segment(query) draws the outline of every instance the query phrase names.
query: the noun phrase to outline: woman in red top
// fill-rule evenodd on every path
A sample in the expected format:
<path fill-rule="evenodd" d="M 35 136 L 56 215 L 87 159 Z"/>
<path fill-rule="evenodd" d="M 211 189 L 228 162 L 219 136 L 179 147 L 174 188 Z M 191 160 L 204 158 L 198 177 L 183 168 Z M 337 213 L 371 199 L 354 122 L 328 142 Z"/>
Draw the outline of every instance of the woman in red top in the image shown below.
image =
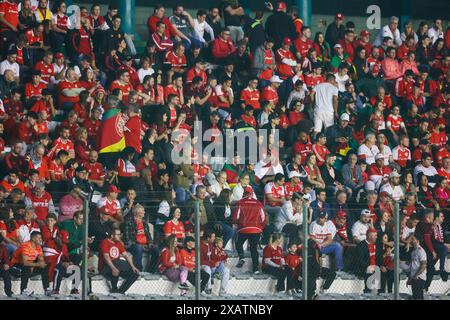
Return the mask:
<path fill-rule="evenodd" d="M 160 258 L 159 269 L 161 273 L 167 277 L 169 281 L 176 282 L 185 283 L 187 278 L 188 270 L 184 267 L 181 266 L 182 262 L 182 258 L 179 250 L 177 246 L 177 239 L 174 234 L 169 236 L 166 240 L 166 246 L 160 253 Z M 182 289 L 187 289 L 183 287 Z"/>
<path fill-rule="evenodd" d="M 185 237 L 185 233 L 184 224 L 179 220 L 181 216 L 181 211 L 179 208 L 175 207 L 172 210 L 171 215 L 172 219 L 166 222 L 163 228 L 164 235 L 167 239 L 170 235 L 175 235 L 181 245 Z"/>
<path fill-rule="evenodd" d="M 297 125 L 301 120 L 305 119 L 305 115 L 302 111 L 304 108 L 302 101 L 298 100 L 296 100 L 292 106 L 292 102 L 291 104 L 291 112 L 290 110 L 288 116 L 291 127 Z"/>
<path fill-rule="evenodd" d="M 292 278 L 292 274 L 293 272 L 290 268 L 286 266 L 281 245 L 281 234 L 272 234 L 270 238 L 269 244 L 265 247 L 263 251 L 262 270 L 265 273 L 273 275 L 277 278 L 277 283 L 276 288 L 277 292 L 285 291 L 285 284 L 286 278 Z"/>
<path fill-rule="evenodd" d="M 80 100 L 80 101 L 74 104 L 73 109 L 77 114 L 78 116 L 77 121 L 80 123 L 84 123 L 85 121 L 89 116 L 92 107 L 93 101 L 88 91 L 82 91 L 79 96 Z"/>
<path fill-rule="evenodd" d="M 77 139 L 75 143 L 75 152 L 77 161 L 83 163 L 89 160 L 89 152 L 93 150 L 92 149 L 88 141 L 88 133 L 86 127 L 82 127 L 78 130 L 77 135 Z"/>
<path fill-rule="evenodd" d="M 97 83 L 95 74 L 92 68 L 87 68 L 83 70 L 82 73 L 79 83 L 81 86 L 82 87 L 89 91 L 93 91 L 91 89 L 98 85 L 97 84 Z"/>

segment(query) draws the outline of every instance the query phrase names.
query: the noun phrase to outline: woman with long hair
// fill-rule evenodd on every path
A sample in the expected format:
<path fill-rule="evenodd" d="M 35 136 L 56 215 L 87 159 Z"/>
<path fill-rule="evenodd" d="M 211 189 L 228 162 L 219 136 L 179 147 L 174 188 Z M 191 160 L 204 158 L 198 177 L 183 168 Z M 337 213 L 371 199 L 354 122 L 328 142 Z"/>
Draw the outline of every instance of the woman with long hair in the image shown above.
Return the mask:
<path fill-rule="evenodd" d="M 188 270 L 185 266 L 181 266 L 182 262 L 182 257 L 179 250 L 177 246 L 177 237 L 172 233 L 165 241 L 165 246 L 160 253 L 160 261 L 159 268 L 160 272 L 164 275 L 171 281 L 180 283 L 180 288 L 182 291 L 182 296 L 185 292 L 189 287 L 186 283 L 188 274 Z"/>
<path fill-rule="evenodd" d="M 356 48 L 354 58 L 354 68 L 356 72 L 356 79 L 352 79 L 355 81 L 364 78 L 368 75 L 370 70 L 367 63 L 367 54 L 366 49 L 362 46 L 360 46 Z"/>
<path fill-rule="evenodd" d="M 167 221 L 164 225 L 163 229 L 164 235 L 167 238 L 172 235 L 175 235 L 177 239 L 179 244 L 182 245 L 185 237 L 185 231 L 184 226 L 181 220 L 180 221 L 181 215 L 181 209 L 177 207 L 172 207 L 170 217 L 171 215 L 171 220 Z"/>
<path fill-rule="evenodd" d="M 329 63 L 331 60 L 331 49 L 329 44 L 325 40 L 325 38 L 323 32 L 317 32 L 315 36 L 313 44 L 313 48 L 316 50 L 318 59 L 324 63 Z"/>
<path fill-rule="evenodd" d="M 53 13 L 50 37 L 51 41 L 51 47 L 53 52 L 56 53 L 60 52 L 64 44 L 67 50 L 69 47 L 69 39 L 68 33 L 72 26 L 71 21 L 67 15 L 67 6 L 64 1 L 60 1 L 56 8 L 55 12 Z"/>
<path fill-rule="evenodd" d="M 131 188 L 138 189 L 134 187 L 136 183 L 136 178 L 138 178 L 142 175 L 138 171 L 137 173 L 133 160 L 135 158 L 136 152 L 133 147 L 126 147 L 122 152 L 119 158 L 116 163 L 115 170 L 117 172 L 118 182 L 121 190 L 126 191 Z"/>
<path fill-rule="evenodd" d="M 304 167 L 304 170 L 307 174 L 307 181 L 312 185 L 317 188 L 325 188 L 325 184 L 321 176 L 320 170 L 318 166 L 317 165 L 316 155 L 312 153 L 308 155 L 306 159 L 306 163 Z"/>
<path fill-rule="evenodd" d="M 419 203 L 428 208 L 439 208 L 438 202 L 435 200 L 432 189 L 428 186 L 428 178 L 425 174 L 421 173 L 420 172 L 417 178 L 418 182 L 418 195 L 417 193 Z"/>
<path fill-rule="evenodd" d="M 88 141 L 88 132 L 86 128 L 84 127 L 80 127 L 77 132 L 77 135 L 75 145 L 74 144 L 75 149 L 75 153 L 77 161 L 84 162 L 88 161 L 89 159 L 89 152 L 93 150 Z"/>
<path fill-rule="evenodd" d="M 284 258 L 283 251 L 281 245 L 282 242 L 280 234 L 272 234 L 269 240 L 269 244 L 263 249 L 262 271 L 267 274 L 274 275 L 277 279 L 276 291 L 279 292 L 285 291 L 286 287 L 285 283 L 288 278 L 287 290 L 295 289 L 296 285 L 292 283 L 292 275 L 293 271 L 291 268 L 287 267 Z"/>

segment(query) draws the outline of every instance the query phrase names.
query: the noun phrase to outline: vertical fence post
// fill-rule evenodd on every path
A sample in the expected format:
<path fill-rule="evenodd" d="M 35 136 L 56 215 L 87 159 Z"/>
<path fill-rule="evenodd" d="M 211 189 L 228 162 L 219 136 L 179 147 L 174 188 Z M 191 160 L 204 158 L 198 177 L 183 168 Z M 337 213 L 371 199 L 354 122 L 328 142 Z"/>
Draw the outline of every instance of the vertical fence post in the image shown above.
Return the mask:
<path fill-rule="evenodd" d="M 399 248 L 400 240 L 400 215 L 399 204 L 397 201 L 395 204 L 394 219 L 395 219 L 394 223 L 394 227 L 395 229 L 394 232 L 394 300 L 399 300 L 400 298 L 399 294 L 400 278 L 400 265 L 399 263 L 400 259 L 399 254 L 400 256 L 400 246 Z"/>
<path fill-rule="evenodd" d="M 303 239 L 302 258 L 303 262 L 302 263 L 302 284 L 303 300 L 308 300 L 308 285 L 307 281 L 308 273 L 308 263 L 307 259 L 308 255 L 308 208 L 305 203 L 303 206 L 303 222 L 302 226 L 303 230 Z"/>
<path fill-rule="evenodd" d="M 88 247 L 89 213 L 89 194 L 85 198 L 83 195 L 83 210 L 84 214 L 83 225 L 83 249 L 82 270 L 82 300 L 88 300 Z"/>
<path fill-rule="evenodd" d="M 200 275 L 201 271 L 200 258 L 200 215 L 199 204 L 198 200 L 196 201 L 195 202 L 195 210 L 194 214 L 195 218 L 195 298 L 196 300 L 200 300 Z"/>

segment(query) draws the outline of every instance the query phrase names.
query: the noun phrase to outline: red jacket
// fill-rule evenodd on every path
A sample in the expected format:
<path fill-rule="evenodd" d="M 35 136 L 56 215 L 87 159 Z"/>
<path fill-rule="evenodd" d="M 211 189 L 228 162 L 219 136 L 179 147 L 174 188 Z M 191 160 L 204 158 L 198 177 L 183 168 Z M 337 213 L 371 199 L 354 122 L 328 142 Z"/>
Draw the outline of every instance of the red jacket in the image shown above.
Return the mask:
<path fill-rule="evenodd" d="M 159 259 L 159 266 L 158 266 L 161 273 L 163 273 L 168 269 L 172 268 L 175 264 L 180 266 L 182 262 L 182 258 L 180 252 L 178 248 L 174 248 L 175 260 L 174 262 L 170 261 L 170 251 L 168 247 L 166 247 L 161 251 Z"/>
<path fill-rule="evenodd" d="M 206 244 L 202 241 L 201 240 L 200 247 L 200 264 L 203 266 L 208 266 L 212 268 L 214 266 L 213 262 L 211 258 L 212 254 L 213 246 L 211 243 Z"/>
<path fill-rule="evenodd" d="M 226 41 L 220 37 L 218 37 L 213 41 L 212 46 L 212 54 L 215 59 L 221 59 L 229 57 L 232 54 L 236 51 L 236 49 L 232 41 L 230 40 Z"/>
<path fill-rule="evenodd" d="M 222 249 L 224 248 L 214 247 L 212 250 L 211 259 L 214 266 L 215 267 L 217 267 L 220 263 L 221 262 L 226 262 L 228 258 L 228 257 L 227 253 Z"/>
<path fill-rule="evenodd" d="M 233 213 L 233 219 L 234 223 L 238 225 L 239 233 L 254 234 L 261 233 L 267 224 L 267 215 L 266 211 L 260 201 L 256 200 L 252 198 L 247 197 L 242 199 L 237 202 L 236 207 Z"/>

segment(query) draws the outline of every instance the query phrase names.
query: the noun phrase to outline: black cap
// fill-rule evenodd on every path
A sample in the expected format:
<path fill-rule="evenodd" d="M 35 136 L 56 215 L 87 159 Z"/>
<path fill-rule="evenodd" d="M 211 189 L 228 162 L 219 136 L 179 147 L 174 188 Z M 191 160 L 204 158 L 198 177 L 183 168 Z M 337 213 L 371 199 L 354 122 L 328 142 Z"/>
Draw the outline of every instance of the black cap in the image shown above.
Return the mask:
<path fill-rule="evenodd" d="M 38 76 L 36 75 L 42 76 L 42 72 L 39 70 L 32 70 L 32 76 Z"/>
<path fill-rule="evenodd" d="M 84 171 L 87 171 L 85 167 L 81 165 L 82 166 L 78 166 L 75 171 L 77 173 Z"/>
<path fill-rule="evenodd" d="M 407 70 L 406 71 L 404 75 L 406 76 L 404 77 L 413 76 L 415 75 L 413 71 L 409 69 Z"/>
<path fill-rule="evenodd" d="M 323 66 L 323 64 L 319 62 L 315 62 L 313 63 L 312 64 L 312 69 L 322 68 Z"/>
<path fill-rule="evenodd" d="M 124 57 L 123 61 L 131 61 L 132 60 L 132 56 L 130 55 L 128 55 Z"/>
<path fill-rule="evenodd" d="M 195 238 L 190 236 L 187 236 L 184 241 L 185 245 L 186 244 L 189 242 L 195 242 Z"/>
<path fill-rule="evenodd" d="M 11 48 L 13 49 L 9 49 L 7 53 L 7 55 L 19 54 L 18 53 L 16 48 Z"/>
<path fill-rule="evenodd" d="M 324 211 L 322 212 L 320 212 L 318 216 L 320 218 L 328 218 L 328 214 Z"/>

